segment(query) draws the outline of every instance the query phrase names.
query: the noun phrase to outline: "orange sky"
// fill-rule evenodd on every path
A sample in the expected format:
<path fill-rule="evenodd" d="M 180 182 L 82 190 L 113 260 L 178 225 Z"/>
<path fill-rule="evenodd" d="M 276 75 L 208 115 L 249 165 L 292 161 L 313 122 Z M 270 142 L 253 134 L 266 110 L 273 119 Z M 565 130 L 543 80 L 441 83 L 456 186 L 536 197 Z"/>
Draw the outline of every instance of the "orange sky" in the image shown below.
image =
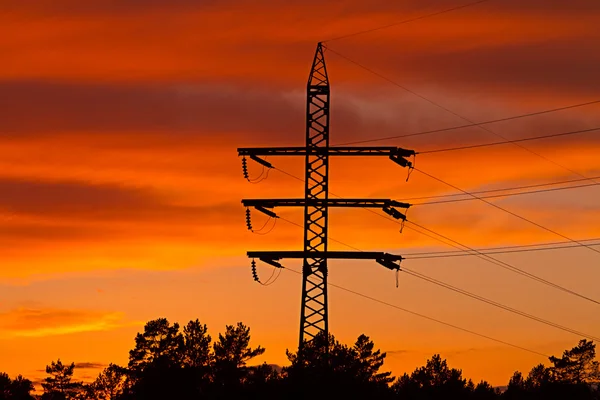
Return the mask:
<path fill-rule="evenodd" d="M 231 0 L 198 2 L 190 0 L 114 1 L 42 0 L 0 3 L 0 185 L 0 371 L 40 379 L 45 365 L 55 358 L 81 363 L 80 377 L 91 378 L 108 362 L 125 363 L 133 338 L 147 320 L 163 316 L 182 323 L 200 317 L 214 336 L 227 325 L 241 320 L 252 328 L 254 341 L 268 348 L 261 361 L 285 364 L 285 349 L 297 345 L 301 279 L 285 272 L 275 284 L 266 288 L 252 282 L 245 250 L 300 249 L 302 230 L 281 220 L 269 236 L 256 236 L 246 231 L 240 198 L 302 196 L 302 184 L 275 171 L 259 186 L 243 181 L 237 146 L 302 145 L 304 136 L 305 85 L 316 42 L 452 7 L 456 0 L 299 2 Z M 331 48 L 470 119 L 482 121 L 600 99 L 599 6 L 596 0 L 497 0 L 455 12 L 329 43 Z M 346 344 L 364 332 L 389 354 L 387 365 L 395 374 L 413 370 L 437 351 L 472 379 L 503 385 L 515 369 L 527 371 L 544 358 L 429 322 L 333 288 L 330 295 L 330 328 Z M 547 354 L 557 354 L 576 343 L 578 337 L 493 308 L 401 273 L 398 290 L 392 273 L 371 262 L 331 263 L 331 281 L 367 295 Z M 544 158 L 510 145 L 418 156 L 417 167 L 464 189 L 473 190 L 524 185 L 578 178 L 569 169 L 588 176 L 600 176 L 600 136 L 595 132 L 523 144 Z M 326 56 L 332 86 L 331 139 L 333 144 L 460 125 L 465 122 L 328 52 Z M 405 266 L 497 301 L 590 334 L 600 332 L 596 306 L 515 275 L 474 257 L 406 261 Z M 409 219 L 473 247 L 556 241 L 563 239 L 477 201 L 411 208 Z M 404 198 L 451 193 L 451 189 L 415 171 L 407 184 L 406 171 L 385 159 L 334 159 L 331 163 L 331 191 L 346 197 Z M 492 200 L 499 205 L 574 239 L 600 238 L 599 188 L 588 188 Z M 381 249 L 402 253 L 449 248 L 407 229 L 399 235 L 398 226 L 360 210 L 332 211 L 330 237 L 365 250 Z M 598 291 L 600 256 L 585 248 L 562 251 L 505 255 L 500 259 L 593 298 Z M 488 126 L 505 137 L 516 138 L 600 127 L 599 105 Z M 498 140 L 495 136 L 476 128 L 378 143 L 421 150 Z M 275 165 L 301 177 L 303 160 L 277 159 Z M 280 210 L 280 215 L 301 224 L 300 210 Z M 259 274 L 270 273 L 269 268 L 259 265 Z M 251 174 L 261 170 L 250 162 Z"/>

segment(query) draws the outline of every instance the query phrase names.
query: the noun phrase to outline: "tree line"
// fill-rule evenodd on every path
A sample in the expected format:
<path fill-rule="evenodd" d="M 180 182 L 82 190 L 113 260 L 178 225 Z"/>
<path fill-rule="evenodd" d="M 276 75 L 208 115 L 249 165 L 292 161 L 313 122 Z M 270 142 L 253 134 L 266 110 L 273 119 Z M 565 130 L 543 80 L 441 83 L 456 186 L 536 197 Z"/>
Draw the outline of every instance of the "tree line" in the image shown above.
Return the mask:
<path fill-rule="evenodd" d="M 42 382 L 43 395 L 34 395 L 34 383 L 20 375 L 13 379 L 4 373 L 0 373 L 0 400 L 100 400 L 285 399 L 368 399 L 441 400 L 454 399 L 477 400 L 546 400 L 580 399 L 600 400 L 600 369 L 595 353 L 595 344 L 585 339 L 559 357 L 549 357 L 550 366 L 536 365 L 526 376 L 516 371 L 502 392 L 484 380 L 476 384 L 463 376 L 462 370 L 448 367 L 447 361 L 434 354 L 425 365 L 397 378 L 382 369 L 387 354 L 378 350 L 368 336 L 360 335 L 352 346 L 340 343 L 332 336 L 320 335 L 304 345 L 301 352 L 286 352 L 290 365 L 282 368 L 264 363 L 260 365 L 248 365 L 251 360 L 265 352 L 263 347 L 250 345 L 250 328 L 241 323 L 227 326 L 214 342 L 208 333 L 207 326 L 198 320 L 190 321 L 180 330 L 180 325 L 163 318 L 147 322 L 143 332 L 136 335 L 134 348 L 129 351 L 129 360 L 126 366 L 111 364 L 103 370 L 93 382 L 89 383 L 74 380 L 75 363 L 65 364 L 59 359 L 46 366 L 47 377 Z"/>

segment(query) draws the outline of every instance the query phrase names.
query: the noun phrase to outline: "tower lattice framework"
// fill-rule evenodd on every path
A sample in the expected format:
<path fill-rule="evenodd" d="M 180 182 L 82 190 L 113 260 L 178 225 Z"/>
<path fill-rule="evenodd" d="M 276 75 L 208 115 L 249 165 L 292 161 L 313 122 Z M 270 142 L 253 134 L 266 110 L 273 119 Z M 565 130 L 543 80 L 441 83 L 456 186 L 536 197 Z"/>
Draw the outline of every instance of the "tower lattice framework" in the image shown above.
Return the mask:
<path fill-rule="evenodd" d="M 283 268 L 280 260 L 290 258 L 303 259 L 299 348 L 320 333 L 329 334 L 327 280 L 329 259 L 371 259 L 391 270 L 400 270 L 401 256 L 382 252 L 349 252 L 328 250 L 328 212 L 330 207 L 348 207 L 379 208 L 396 219 L 406 220 L 406 214 L 401 212 L 396 208 L 409 208 L 410 204 L 387 199 L 329 199 L 329 156 L 386 156 L 401 166 L 411 168 L 412 164 L 407 158 L 415 155 L 414 151 L 391 146 L 381 147 L 329 147 L 330 98 L 330 87 L 324 54 L 324 45 L 318 43 L 307 85 L 306 124 L 306 142 L 304 147 L 283 147 L 239 148 L 237 153 L 243 157 L 244 175 L 248 178 L 246 159 L 248 157 L 267 168 L 273 168 L 273 164 L 260 157 L 273 156 L 305 156 L 305 191 L 303 199 L 243 199 L 242 204 L 247 207 L 248 226 L 251 230 L 250 207 L 274 218 L 278 217 L 274 210 L 277 207 L 304 207 L 304 242 L 302 251 L 251 251 L 246 254 L 252 259 L 253 269 L 256 258 L 277 268 Z M 259 279 L 255 273 L 255 280 Z"/>

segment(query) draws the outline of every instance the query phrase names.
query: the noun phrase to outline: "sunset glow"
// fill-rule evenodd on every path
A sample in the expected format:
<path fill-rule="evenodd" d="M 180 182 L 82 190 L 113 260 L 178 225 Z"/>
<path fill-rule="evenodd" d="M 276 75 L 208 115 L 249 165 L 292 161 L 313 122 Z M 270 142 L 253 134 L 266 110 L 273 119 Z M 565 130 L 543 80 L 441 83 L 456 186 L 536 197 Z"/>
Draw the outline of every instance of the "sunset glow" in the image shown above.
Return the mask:
<path fill-rule="evenodd" d="M 258 361 L 286 365 L 285 350 L 297 347 L 301 277 L 286 270 L 273 286 L 263 287 L 252 281 L 246 250 L 301 250 L 303 230 L 281 219 L 269 235 L 254 235 L 246 229 L 241 198 L 302 197 L 304 184 L 275 169 L 261 184 L 250 184 L 243 179 L 237 147 L 304 146 L 306 80 L 317 42 L 419 16 L 456 5 L 451 1 L 248 1 L 158 1 L 42 0 L 0 4 L 0 179 L 0 371 L 40 380 L 45 366 L 57 358 L 87 365 L 85 380 L 111 362 L 125 364 L 135 336 L 146 320 L 161 317 L 182 323 L 199 318 L 215 337 L 226 325 L 242 321 L 252 328 L 252 342 L 268 349 Z M 477 122 L 600 100 L 600 3 L 594 0 L 510 0 L 488 2 L 474 7 L 330 42 L 325 54 L 332 87 L 331 140 L 333 145 L 463 125 L 467 122 L 434 104 Z M 329 329 L 341 342 L 353 342 L 360 333 L 368 334 L 388 356 L 385 366 L 396 375 L 413 370 L 436 352 L 474 380 L 486 379 L 494 385 L 505 385 L 516 367 L 525 373 L 545 358 L 491 341 L 331 288 Z M 471 247 L 493 247 L 600 238 L 599 179 L 574 183 L 585 187 L 487 200 L 536 223 L 529 223 L 477 200 L 412 207 L 407 219 Z M 526 186 L 600 176 L 600 130 L 543 140 L 417 155 L 417 168 L 466 191 Z M 546 354 L 558 354 L 582 338 L 517 316 L 401 273 L 397 289 L 394 274 L 375 262 L 330 262 L 330 282 L 401 307 Z M 545 286 L 474 257 L 403 260 L 403 266 L 549 320 L 593 334 L 600 330 L 597 305 Z M 351 158 L 331 160 L 331 192 L 338 196 L 404 199 L 452 194 L 458 191 L 415 170 L 406 183 L 407 171 L 387 159 Z M 367 251 L 392 251 L 398 254 L 457 250 L 429 237 L 360 209 L 330 212 L 331 249 L 350 250 L 339 242 Z M 600 255 L 585 247 L 496 256 L 500 260 L 598 300 Z M 600 127 L 600 103 L 484 126 L 510 140 Z M 503 140 L 486 130 L 470 128 L 370 143 L 425 151 Z M 303 179 L 303 158 L 268 158 L 279 169 Z M 276 210 L 283 218 L 302 225 L 301 209 Z M 341 54 L 398 84 L 389 82 L 333 53 Z M 252 178 L 262 173 L 259 164 L 248 162 Z M 263 214 L 253 213 L 256 227 L 268 221 Z M 258 273 L 268 278 L 272 268 L 260 263 Z M 285 266 L 300 271 L 299 262 L 291 261 Z"/>

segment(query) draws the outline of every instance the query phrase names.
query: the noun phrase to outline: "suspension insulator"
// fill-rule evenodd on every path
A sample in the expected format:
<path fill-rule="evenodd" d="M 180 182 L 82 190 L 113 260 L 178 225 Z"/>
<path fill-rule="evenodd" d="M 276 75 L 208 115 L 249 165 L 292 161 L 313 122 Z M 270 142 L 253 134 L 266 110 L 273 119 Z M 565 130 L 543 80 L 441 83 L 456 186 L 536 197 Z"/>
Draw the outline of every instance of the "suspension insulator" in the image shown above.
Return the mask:
<path fill-rule="evenodd" d="M 258 276 L 256 268 L 256 263 L 254 259 L 251 261 L 252 275 L 255 282 L 261 283 Z"/>
<path fill-rule="evenodd" d="M 253 232 L 253 230 L 251 220 L 251 212 L 249 208 L 246 208 L 246 221 L 247 227 L 249 231 Z"/>
<path fill-rule="evenodd" d="M 249 176 L 247 164 L 247 159 L 246 161 L 245 155 L 242 159 L 242 167 L 243 175 L 245 179 L 249 180 Z"/>

